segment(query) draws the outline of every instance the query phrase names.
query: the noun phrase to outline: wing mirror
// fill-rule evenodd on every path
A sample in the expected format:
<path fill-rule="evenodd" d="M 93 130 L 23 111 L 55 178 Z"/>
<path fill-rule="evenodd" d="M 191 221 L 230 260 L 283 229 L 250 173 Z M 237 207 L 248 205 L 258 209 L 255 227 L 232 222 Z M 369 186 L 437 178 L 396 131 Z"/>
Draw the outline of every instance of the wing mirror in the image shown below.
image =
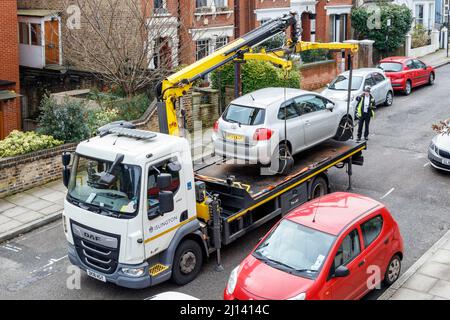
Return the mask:
<path fill-rule="evenodd" d="M 165 173 L 160 173 L 157 177 L 157 185 L 159 189 L 164 191 L 170 188 L 172 184 L 172 178 L 171 174 Z"/>
<path fill-rule="evenodd" d="M 169 191 L 162 191 L 160 192 L 159 193 L 159 211 L 160 215 L 164 215 L 166 213 L 172 212 L 174 209 L 174 196 L 173 192 Z"/>
<path fill-rule="evenodd" d="M 341 265 L 335 270 L 334 277 L 339 278 L 346 277 L 350 274 L 350 270 L 347 267 L 343 265 Z"/>
<path fill-rule="evenodd" d="M 333 103 L 327 103 L 326 105 L 326 109 L 332 111 L 333 111 L 333 110 L 335 106 Z"/>
<path fill-rule="evenodd" d="M 69 182 L 70 178 L 71 171 L 68 167 L 68 166 L 70 163 L 71 159 L 71 155 L 70 153 L 64 152 L 62 155 L 63 173 L 62 171 L 63 179 L 63 183 L 65 187 L 68 187 Z"/>

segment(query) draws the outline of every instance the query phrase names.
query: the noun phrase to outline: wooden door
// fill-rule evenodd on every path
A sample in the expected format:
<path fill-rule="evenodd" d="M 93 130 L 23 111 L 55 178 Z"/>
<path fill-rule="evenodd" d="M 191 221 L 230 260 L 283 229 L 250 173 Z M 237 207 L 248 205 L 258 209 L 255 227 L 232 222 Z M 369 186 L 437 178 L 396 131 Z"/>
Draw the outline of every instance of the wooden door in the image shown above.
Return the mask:
<path fill-rule="evenodd" d="M 61 63 L 59 58 L 60 56 L 59 37 L 59 23 L 58 19 L 53 21 L 45 21 L 45 57 L 46 65 L 51 64 L 57 64 Z"/>

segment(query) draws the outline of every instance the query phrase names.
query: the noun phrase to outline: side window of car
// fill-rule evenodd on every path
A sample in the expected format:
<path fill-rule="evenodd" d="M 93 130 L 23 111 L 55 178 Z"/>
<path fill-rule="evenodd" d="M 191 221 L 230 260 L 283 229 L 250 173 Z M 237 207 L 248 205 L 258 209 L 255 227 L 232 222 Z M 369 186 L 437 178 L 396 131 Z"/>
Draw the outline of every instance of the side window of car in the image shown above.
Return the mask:
<path fill-rule="evenodd" d="M 365 247 L 369 246 L 380 234 L 382 229 L 383 223 L 383 219 L 381 215 L 379 215 L 369 220 L 361 225 L 361 229 Z"/>
<path fill-rule="evenodd" d="M 279 109 L 278 115 L 278 119 L 281 120 L 285 120 L 285 116 L 287 120 L 295 118 L 299 116 L 300 115 L 298 111 L 297 105 L 294 100 L 288 102 Z"/>
<path fill-rule="evenodd" d="M 301 96 L 294 99 L 297 109 L 300 115 L 304 115 L 310 113 L 315 112 L 316 110 L 315 106 L 311 103 L 311 100 L 312 96 Z"/>
<path fill-rule="evenodd" d="M 165 161 L 160 164 L 156 165 L 149 169 L 148 176 L 147 188 L 147 192 L 148 210 L 156 209 L 159 204 L 159 193 L 160 191 L 157 185 L 157 177 L 159 173 L 168 173 L 172 175 L 172 183 L 170 187 L 167 191 L 172 191 L 175 195 L 179 189 L 180 185 L 180 176 L 178 172 L 171 171 L 168 165 L 169 161 Z"/>
<path fill-rule="evenodd" d="M 369 74 L 369 77 L 368 75 L 365 81 L 364 86 L 364 87 L 369 86 L 373 86 L 375 84 L 373 79 L 371 74 L 370 76 Z"/>
<path fill-rule="evenodd" d="M 414 60 L 414 64 L 416 69 L 422 69 L 426 67 L 426 65 L 422 62 L 419 60 Z"/>
<path fill-rule="evenodd" d="M 406 63 L 406 67 L 409 69 L 413 69 L 415 68 L 412 60 L 408 60 Z"/>
<path fill-rule="evenodd" d="M 377 84 L 382 82 L 386 79 L 385 78 L 382 74 L 378 73 L 374 73 L 373 76 L 373 77 L 375 80 L 375 81 Z"/>
<path fill-rule="evenodd" d="M 334 259 L 334 269 L 335 269 L 342 265 L 346 265 L 359 255 L 361 251 L 360 247 L 359 232 L 355 229 L 349 233 L 343 240 L 341 245 L 338 250 Z"/>

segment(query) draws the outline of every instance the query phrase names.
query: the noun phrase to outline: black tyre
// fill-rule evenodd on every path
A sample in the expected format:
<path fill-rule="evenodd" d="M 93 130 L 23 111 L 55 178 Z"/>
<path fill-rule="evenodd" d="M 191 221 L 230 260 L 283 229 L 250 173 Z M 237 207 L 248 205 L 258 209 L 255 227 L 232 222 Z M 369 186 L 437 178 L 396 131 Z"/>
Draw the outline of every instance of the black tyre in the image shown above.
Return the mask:
<path fill-rule="evenodd" d="M 200 271 L 203 263 L 203 253 L 201 248 L 199 244 L 192 240 L 184 240 L 178 247 L 175 253 L 172 274 L 172 280 L 178 285 L 184 285 L 190 282 L 196 278 Z"/>
<path fill-rule="evenodd" d="M 273 172 L 284 175 L 289 173 L 293 169 L 294 162 L 291 151 L 287 144 L 283 141 L 275 150 L 274 155 L 273 153 L 272 160 L 270 166 L 270 170 Z"/>
<path fill-rule="evenodd" d="M 388 286 L 392 285 L 399 278 L 401 270 L 401 260 L 399 255 L 394 255 L 390 261 L 387 267 L 383 283 Z"/>
<path fill-rule="evenodd" d="M 429 81 L 428 83 L 429 85 L 433 85 L 435 81 L 435 74 L 432 72 L 431 72 L 429 77 Z"/>
<path fill-rule="evenodd" d="M 392 106 L 394 98 L 393 92 L 392 91 L 388 91 L 387 95 L 386 93 L 386 98 L 384 104 L 386 106 Z"/>
<path fill-rule="evenodd" d="M 349 116 L 347 117 L 343 117 L 340 122 L 339 125 L 338 129 L 334 138 L 335 140 L 340 141 L 347 141 L 352 138 L 353 134 L 353 122 L 352 118 Z"/>
<path fill-rule="evenodd" d="M 309 199 L 312 200 L 327 194 L 328 192 L 328 185 L 326 181 L 323 177 L 316 177 L 314 181 L 312 183 L 310 189 Z"/>
<path fill-rule="evenodd" d="M 410 95 L 412 90 L 412 84 L 410 80 L 408 80 L 406 81 L 405 90 L 402 92 L 406 95 Z"/>

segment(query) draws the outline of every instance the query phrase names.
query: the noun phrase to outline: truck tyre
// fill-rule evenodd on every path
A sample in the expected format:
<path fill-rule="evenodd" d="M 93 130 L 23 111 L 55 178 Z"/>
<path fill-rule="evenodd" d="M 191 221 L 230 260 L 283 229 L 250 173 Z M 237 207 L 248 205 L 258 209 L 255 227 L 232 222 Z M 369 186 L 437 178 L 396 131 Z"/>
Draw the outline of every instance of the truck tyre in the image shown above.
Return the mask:
<path fill-rule="evenodd" d="M 328 186 L 326 180 L 322 177 L 316 177 L 312 183 L 310 188 L 310 192 L 309 199 L 312 200 L 327 194 L 328 192 Z"/>
<path fill-rule="evenodd" d="M 200 246 L 196 241 L 190 240 L 185 240 L 180 244 L 176 250 L 174 258 L 172 273 L 172 280 L 178 285 L 184 285 L 190 282 L 196 278 L 200 271 L 203 263 L 203 255 L 202 250 Z"/>
<path fill-rule="evenodd" d="M 344 116 L 341 120 L 340 122 L 335 136 L 334 139 L 338 141 L 347 141 L 352 138 L 353 134 L 353 121 L 351 117 L 352 116 Z"/>
<path fill-rule="evenodd" d="M 395 281 L 399 278 L 401 270 L 401 260 L 400 256 L 397 254 L 392 257 L 386 269 L 386 272 L 384 278 L 384 284 L 388 286 L 392 285 Z"/>

